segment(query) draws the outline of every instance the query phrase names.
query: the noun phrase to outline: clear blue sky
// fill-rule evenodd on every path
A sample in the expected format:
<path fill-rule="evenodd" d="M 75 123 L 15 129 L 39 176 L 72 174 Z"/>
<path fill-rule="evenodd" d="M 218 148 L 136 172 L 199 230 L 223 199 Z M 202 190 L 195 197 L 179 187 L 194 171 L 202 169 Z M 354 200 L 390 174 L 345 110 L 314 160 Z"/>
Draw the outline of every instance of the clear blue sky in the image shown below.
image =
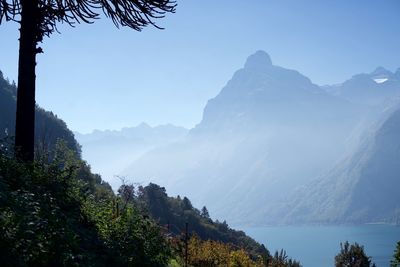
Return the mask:
<path fill-rule="evenodd" d="M 249 1 L 215 0 L 178 0 L 177 12 L 158 22 L 165 30 L 161 31 L 149 27 L 139 33 L 129 29 L 116 29 L 110 20 L 102 19 L 91 25 L 77 25 L 75 29 L 60 25 L 61 34 L 56 33 L 42 43 L 45 53 L 38 56 L 37 79 L 37 101 L 39 105 L 54 112 L 65 121 L 72 130 L 88 132 L 94 129 L 116 129 L 126 126 L 132 126 L 144 121 L 152 125 L 167 123 L 192 127 L 201 120 L 202 112 L 207 100 L 215 96 L 238 68 L 242 67 L 247 56 L 259 49 L 269 52 L 274 64 L 298 70 L 318 85 L 342 82 L 357 73 L 371 71 L 379 65 L 393 71 L 400 67 L 400 1 L 396 0 L 253 0 Z M 0 26 L 0 69 L 11 79 L 17 79 L 18 30 L 16 23 L 8 22 Z"/>

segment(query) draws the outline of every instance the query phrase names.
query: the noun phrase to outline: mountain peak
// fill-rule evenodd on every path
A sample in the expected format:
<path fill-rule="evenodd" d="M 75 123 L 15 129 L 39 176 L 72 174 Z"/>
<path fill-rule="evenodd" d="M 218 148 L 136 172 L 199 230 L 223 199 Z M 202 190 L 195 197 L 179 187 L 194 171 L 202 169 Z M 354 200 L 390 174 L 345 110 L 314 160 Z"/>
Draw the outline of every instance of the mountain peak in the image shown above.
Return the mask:
<path fill-rule="evenodd" d="M 383 67 L 379 66 L 381 67 L 378 67 L 372 72 L 371 73 L 372 76 L 389 76 L 393 74 L 388 70 Z"/>
<path fill-rule="evenodd" d="M 400 68 L 398 68 L 395 73 L 395 76 L 400 78 Z"/>
<path fill-rule="evenodd" d="M 265 51 L 259 50 L 258 51 L 248 57 L 247 59 L 244 67 L 247 69 L 264 69 L 268 67 L 272 66 L 272 62 L 270 57 Z"/>
<path fill-rule="evenodd" d="M 138 128 L 147 129 L 152 128 L 150 125 L 145 122 L 142 122 L 135 127 Z"/>

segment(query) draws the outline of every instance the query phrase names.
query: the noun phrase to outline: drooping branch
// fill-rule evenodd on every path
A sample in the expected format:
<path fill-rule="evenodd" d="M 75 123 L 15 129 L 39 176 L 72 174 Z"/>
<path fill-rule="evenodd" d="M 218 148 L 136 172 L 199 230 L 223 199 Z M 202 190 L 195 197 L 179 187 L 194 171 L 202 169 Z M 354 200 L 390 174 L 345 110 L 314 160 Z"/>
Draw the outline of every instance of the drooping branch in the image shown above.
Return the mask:
<path fill-rule="evenodd" d="M 19 18 L 21 14 L 21 8 L 20 1 L 16 0 L 9 1 L 5 0 L 0 0 L 0 25 L 3 20 L 10 21 L 14 21 L 19 22 L 18 16 Z"/>
<path fill-rule="evenodd" d="M 102 13 L 106 16 L 110 18 L 117 27 L 126 26 L 138 31 L 150 24 L 162 30 L 162 28 L 155 24 L 153 20 L 165 17 L 165 13 L 175 13 L 176 3 L 174 0 L 38 0 L 39 13 L 38 24 L 40 30 L 38 40 L 39 42 L 42 36 L 48 36 L 55 31 L 57 31 L 57 23 L 66 23 L 73 27 L 75 23 L 93 23 Z M 0 0 L 0 24 L 3 20 L 10 21 L 8 20 L 18 21 L 21 14 L 21 5 L 19 0 Z"/>

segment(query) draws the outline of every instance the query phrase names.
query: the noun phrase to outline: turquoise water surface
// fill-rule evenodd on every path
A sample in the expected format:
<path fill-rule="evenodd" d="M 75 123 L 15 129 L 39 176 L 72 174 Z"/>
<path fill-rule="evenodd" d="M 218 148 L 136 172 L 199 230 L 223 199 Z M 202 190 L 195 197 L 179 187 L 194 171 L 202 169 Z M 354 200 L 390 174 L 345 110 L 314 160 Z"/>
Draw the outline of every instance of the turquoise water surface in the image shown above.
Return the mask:
<path fill-rule="evenodd" d="M 389 266 L 395 247 L 397 241 L 400 241 L 400 226 L 382 225 L 364 225 L 360 226 L 293 226 L 271 227 L 237 227 L 244 231 L 259 242 L 264 244 L 272 253 L 283 248 L 290 257 L 300 261 L 304 267 L 323 267 L 334 266 L 334 257 L 340 250 L 340 243 L 345 241 L 356 242 L 364 246 L 367 255 L 372 257 L 372 261 L 379 267 Z"/>

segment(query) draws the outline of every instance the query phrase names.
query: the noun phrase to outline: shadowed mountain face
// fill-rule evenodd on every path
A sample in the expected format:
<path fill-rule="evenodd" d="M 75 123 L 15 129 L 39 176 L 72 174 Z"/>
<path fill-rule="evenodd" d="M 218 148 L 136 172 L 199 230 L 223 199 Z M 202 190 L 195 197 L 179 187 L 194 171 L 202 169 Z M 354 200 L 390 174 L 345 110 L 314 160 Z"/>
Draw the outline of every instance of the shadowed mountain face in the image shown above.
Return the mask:
<path fill-rule="evenodd" d="M 290 199 L 291 206 L 283 209 L 289 211 L 285 214 L 280 214 L 286 223 L 335 223 L 339 222 L 356 223 L 375 222 L 400 223 L 400 196 L 399 192 L 400 184 L 400 107 L 393 112 L 388 116 L 365 136 L 359 147 L 344 160 L 339 163 L 330 171 L 318 180 L 301 190 Z"/>
<path fill-rule="evenodd" d="M 237 71 L 232 78 L 216 97 L 210 100 L 205 107 L 202 121 L 182 141 L 147 153 L 133 163 L 124 173 L 130 177 L 141 177 L 165 185 L 168 191 L 174 194 L 184 194 L 190 196 L 197 205 L 206 205 L 216 217 L 227 219 L 234 223 L 262 223 L 270 210 L 284 199 L 294 188 L 310 181 L 331 167 L 357 139 L 361 123 L 371 110 L 365 106 L 352 103 L 340 97 L 334 96 L 314 84 L 306 77 L 296 71 L 274 66 L 268 54 L 259 50 L 248 58 L 243 68 Z"/>

